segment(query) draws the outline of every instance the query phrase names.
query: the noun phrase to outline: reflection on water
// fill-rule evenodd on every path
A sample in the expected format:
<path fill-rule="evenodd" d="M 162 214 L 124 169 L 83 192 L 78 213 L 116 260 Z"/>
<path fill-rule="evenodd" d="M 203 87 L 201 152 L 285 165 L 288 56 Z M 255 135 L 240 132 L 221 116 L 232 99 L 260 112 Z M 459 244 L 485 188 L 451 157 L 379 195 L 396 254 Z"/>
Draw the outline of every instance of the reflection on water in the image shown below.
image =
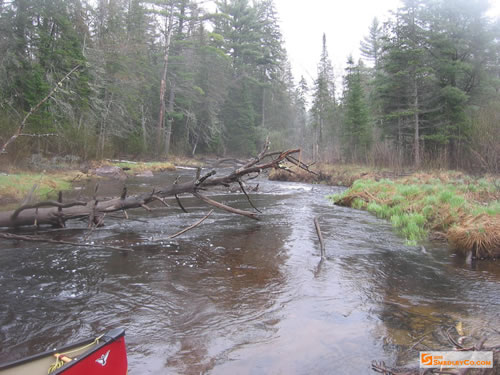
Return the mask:
<path fill-rule="evenodd" d="M 92 240 L 135 249 L 130 253 L 115 251 L 7 241 L 1 242 L 2 260 L 0 266 L 0 361 L 10 360 L 66 342 L 69 338 L 78 339 L 119 326 L 126 327 L 130 374 L 200 373 L 223 374 L 297 374 L 326 373 L 359 374 L 370 373 L 370 362 L 375 359 L 398 365 L 414 365 L 417 357 L 415 343 L 437 349 L 448 347 L 441 330 L 463 321 L 464 330 L 471 332 L 500 325 L 500 265 L 496 262 L 483 262 L 469 266 L 442 247 L 426 244 L 427 254 L 416 247 L 407 247 L 386 223 L 364 212 L 330 205 L 324 197 L 337 188 L 261 181 L 261 192 L 252 199 L 265 212 L 260 223 L 223 212 L 215 212 L 202 225 L 174 240 L 167 237 L 202 217 L 209 209 L 198 201 L 186 197 L 187 215 L 176 208 L 160 209 L 147 214 L 141 211 L 131 212 L 129 221 L 106 217 L 107 226 L 93 234 Z M 319 267 L 320 254 L 313 221 L 318 215 L 326 242 L 327 257 Z M 165 175 L 151 181 L 138 179 L 127 182 L 130 191 L 149 191 L 150 184 L 160 185 Z M 219 194 L 217 198 L 235 207 L 249 209 L 244 197 Z M 57 231 L 58 238 L 77 241 L 85 238 L 85 230 Z M 121 182 L 102 186 L 102 194 L 110 195 L 121 189 Z M 172 182 L 176 175 L 168 174 L 167 180 Z"/>

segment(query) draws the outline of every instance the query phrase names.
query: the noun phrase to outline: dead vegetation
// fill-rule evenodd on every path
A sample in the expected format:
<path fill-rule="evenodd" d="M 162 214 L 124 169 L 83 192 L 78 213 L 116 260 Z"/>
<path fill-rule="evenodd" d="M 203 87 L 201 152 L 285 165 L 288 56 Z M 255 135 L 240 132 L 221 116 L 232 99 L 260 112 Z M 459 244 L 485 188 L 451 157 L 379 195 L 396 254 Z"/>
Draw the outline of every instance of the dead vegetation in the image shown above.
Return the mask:
<path fill-rule="evenodd" d="M 276 169 L 270 172 L 269 179 L 279 181 L 288 181 L 312 183 L 323 183 L 335 186 L 351 186 L 356 180 L 363 179 L 373 179 L 378 180 L 384 178 L 392 178 L 398 175 L 388 170 L 381 169 L 375 170 L 370 168 L 357 165 L 340 165 L 318 164 L 311 164 L 307 166 L 313 173 L 307 171 L 294 165 L 286 169 Z"/>
<path fill-rule="evenodd" d="M 484 214 L 476 216 L 469 216 L 458 224 L 449 228 L 447 235 L 449 241 L 452 246 L 460 251 L 469 250 L 475 257 L 494 258 L 500 257 L 500 215 L 492 216 Z"/>

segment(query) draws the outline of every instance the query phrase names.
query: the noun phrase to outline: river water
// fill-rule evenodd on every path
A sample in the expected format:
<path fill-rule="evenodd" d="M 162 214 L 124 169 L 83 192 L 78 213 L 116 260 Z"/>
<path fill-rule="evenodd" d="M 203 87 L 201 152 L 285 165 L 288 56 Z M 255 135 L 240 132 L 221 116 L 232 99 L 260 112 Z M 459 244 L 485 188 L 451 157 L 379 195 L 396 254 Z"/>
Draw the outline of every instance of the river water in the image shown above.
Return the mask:
<path fill-rule="evenodd" d="M 425 248 L 407 246 L 388 223 L 362 211 L 334 206 L 326 200 L 325 195 L 340 192 L 341 188 L 295 183 L 262 181 L 258 193 L 251 194 L 253 201 L 263 212 L 259 222 L 217 210 L 203 224 L 172 241 L 168 236 L 195 222 L 210 210 L 205 204 L 192 198 L 182 198 L 189 213 L 185 214 L 178 207 L 160 208 L 150 213 L 140 210 L 129 212 L 129 219 L 106 217 L 106 226 L 93 232 L 89 241 L 134 248 L 133 252 L 1 240 L 0 245 L 0 362 L 11 360 L 75 340 L 102 333 L 112 328 L 125 327 L 130 374 L 369 374 L 372 360 L 383 360 L 390 366 L 418 366 L 418 350 L 450 348 L 443 331 L 460 323 L 466 331 L 487 332 L 500 326 L 500 263 L 491 261 L 466 265 L 465 260 L 451 253 L 444 244 L 424 244 Z M 145 191 L 174 179 L 179 172 L 186 179 L 193 175 L 192 171 L 183 170 L 149 179 L 132 179 L 126 182 L 130 192 Z M 84 223 L 72 223 L 75 229 L 51 233 L 54 238 L 77 242 L 85 239 Z M 238 208 L 251 209 L 242 195 L 219 192 L 215 199 Z M 313 220 L 318 216 L 325 240 L 327 257 L 322 262 Z M 123 183 L 101 183 L 100 194 L 118 195 Z M 90 191 L 94 187 L 87 185 L 82 191 Z"/>

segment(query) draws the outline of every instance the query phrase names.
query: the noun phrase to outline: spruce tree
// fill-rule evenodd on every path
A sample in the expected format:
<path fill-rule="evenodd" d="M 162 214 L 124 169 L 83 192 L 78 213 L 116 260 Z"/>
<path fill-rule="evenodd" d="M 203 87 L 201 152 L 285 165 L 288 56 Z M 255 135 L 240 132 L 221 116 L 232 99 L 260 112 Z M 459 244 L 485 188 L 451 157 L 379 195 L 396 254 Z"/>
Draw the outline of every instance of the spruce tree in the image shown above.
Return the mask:
<path fill-rule="evenodd" d="M 370 127 L 369 112 L 365 97 L 365 93 L 362 86 L 361 70 L 359 64 L 355 66 L 352 56 L 349 56 L 347 63 L 346 75 L 344 79 L 345 83 L 345 89 L 343 102 L 344 108 L 344 120 L 342 130 L 342 145 L 343 153 L 349 161 L 359 161 L 366 162 L 368 152 L 372 142 L 372 131 Z"/>
<path fill-rule="evenodd" d="M 315 158 L 320 158 L 323 151 L 327 144 L 332 144 L 337 136 L 334 126 L 334 112 L 336 104 L 335 97 L 335 79 L 332 64 L 328 54 L 326 43 L 326 34 L 323 34 L 322 41 L 322 50 L 318 67 L 318 75 L 313 87 L 313 100 L 312 111 L 314 118 L 314 139 L 313 154 Z"/>

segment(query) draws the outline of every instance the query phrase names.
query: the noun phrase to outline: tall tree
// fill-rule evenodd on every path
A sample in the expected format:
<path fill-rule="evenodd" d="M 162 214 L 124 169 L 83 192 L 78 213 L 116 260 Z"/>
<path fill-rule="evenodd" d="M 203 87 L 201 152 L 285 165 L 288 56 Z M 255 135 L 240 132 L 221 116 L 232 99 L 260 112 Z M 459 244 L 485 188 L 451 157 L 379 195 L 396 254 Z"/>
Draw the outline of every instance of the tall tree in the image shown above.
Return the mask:
<path fill-rule="evenodd" d="M 486 83 L 481 84 L 486 77 L 485 67 L 491 59 L 492 36 L 489 32 L 484 15 L 488 7 L 487 1 L 458 1 L 442 0 L 438 2 L 430 2 L 423 16 L 428 20 L 429 25 L 426 37 L 426 42 L 432 67 L 438 84 L 437 90 L 435 94 L 437 110 L 432 118 L 432 125 L 425 135 L 425 139 L 436 148 L 445 148 L 449 167 L 457 168 L 460 157 L 464 154 L 470 131 L 470 123 L 467 118 L 466 112 L 467 104 L 472 100 L 477 102 L 482 101 L 484 97 L 481 86 L 486 87 Z"/>
<path fill-rule="evenodd" d="M 421 163 L 421 144 L 422 112 L 429 107 L 432 100 L 432 91 L 433 77 L 427 56 L 424 36 L 425 24 L 420 16 L 424 6 L 423 0 L 405 0 L 404 5 L 396 14 L 395 20 L 391 27 L 391 34 L 386 37 L 385 52 L 383 59 L 384 74 L 380 78 L 380 85 L 383 91 L 384 111 L 387 117 L 384 123 L 386 134 L 397 135 L 398 142 L 401 148 L 409 140 L 411 140 L 413 152 L 413 164 L 418 167 Z"/>
<path fill-rule="evenodd" d="M 326 134 L 336 137 L 333 117 L 336 104 L 335 95 L 335 79 L 332 64 L 328 54 L 326 42 L 326 34 L 323 34 L 322 41 L 322 50 L 318 67 L 317 78 L 314 84 L 312 112 L 314 117 L 315 138 L 313 154 L 316 159 L 320 158 L 320 148 L 326 147 Z M 333 139 L 328 140 L 333 142 Z"/>
<path fill-rule="evenodd" d="M 381 42 L 382 34 L 382 28 L 379 23 L 378 19 L 376 17 L 372 20 L 372 24 L 370 25 L 369 32 L 368 36 L 364 37 L 360 44 L 360 49 L 362 56 L 369 60 L 369 61 L 373 62 L 375 69 L 377 68 L 382 50 L 382 40 Z"/>
<path fill-rule="evenodd" d="M 361 70 L 360 63 L 356 66 L 351 55 L 347 61 L 346 75 L 344 79 L 345 89 L 343 101 L 344 109 L 344 120 L 342 130 L 342 144 L 343 152 L 349 161 L 361 161 L 366 162 L 368 153 L 372 140 L 372 131 L 370 127 L 369 112 L 365 97 L 365 92 L 362 86 Z"/>

